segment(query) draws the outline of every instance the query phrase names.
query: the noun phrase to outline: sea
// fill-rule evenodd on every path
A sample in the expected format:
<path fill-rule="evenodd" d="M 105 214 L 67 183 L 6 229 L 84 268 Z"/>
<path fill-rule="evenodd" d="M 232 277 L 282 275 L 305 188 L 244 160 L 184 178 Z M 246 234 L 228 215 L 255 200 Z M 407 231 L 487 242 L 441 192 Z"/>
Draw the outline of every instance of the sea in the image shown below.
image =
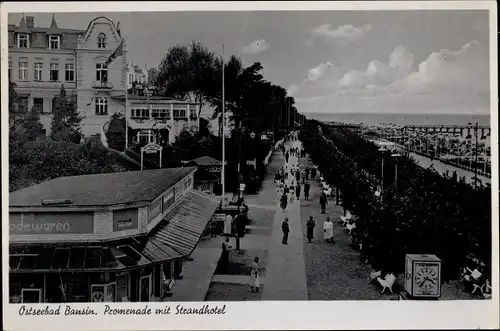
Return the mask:
<path fill-rule="evenodd" d="M 490 114 L 427 114 L 421 113 L 417 114 L 413 113 L 304 113 L 305 117 L 327 122 L 331 121 L 358 124 L 362 123 L 366 126 L 373 126 L 387 124 L 393 124 L 402 126 L 407 125 L 466 125 L 469 123 L 475 124 L 476 122 L 480 125 L 490 126 Z"/>

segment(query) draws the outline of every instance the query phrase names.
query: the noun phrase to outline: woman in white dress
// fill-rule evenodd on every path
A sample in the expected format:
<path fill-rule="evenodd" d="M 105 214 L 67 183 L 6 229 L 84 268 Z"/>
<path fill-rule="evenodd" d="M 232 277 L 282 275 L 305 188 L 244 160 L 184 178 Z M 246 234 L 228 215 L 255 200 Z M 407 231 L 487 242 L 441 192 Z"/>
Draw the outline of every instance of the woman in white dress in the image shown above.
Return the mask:
<path fill-rule="evenodd" d="M 228 214 L 225 218 L 223 232 L 224 235 L 228 236 L 232 235 L 232 224 L 233 218 L 232 216 Z"/>
<path fill-rule="evenodd" d="M 330 217 L 327 217 L 326 220 L 323 225 L 324 233 L 324 238 L 327 243 L 333 243 L 333 222 L 331 222 Z"/>
<path fill-rule="evenodd" d="M 259 258 L 255 257 L 253 262 L 252 263 L 252 267 L 250 275 L 250 283 L 251 291 L 254 292 L 259 292 L 260 284 L 260 274 L 259 276 L 260 271 L 259 264 L 258 266 Z"/>

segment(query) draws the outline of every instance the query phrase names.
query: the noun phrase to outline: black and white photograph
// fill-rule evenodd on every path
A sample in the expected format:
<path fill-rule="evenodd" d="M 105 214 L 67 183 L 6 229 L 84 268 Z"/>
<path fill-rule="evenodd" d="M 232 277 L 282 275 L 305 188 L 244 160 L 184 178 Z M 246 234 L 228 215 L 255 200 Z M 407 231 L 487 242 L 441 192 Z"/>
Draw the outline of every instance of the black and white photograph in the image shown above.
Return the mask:
<path fill-rule="evenodd" d="M 496 326 L 498 319 L 498 192 L 496 29 L 496 6 L 490 1 L 477 2 L 479 8 L 459 9 L 373 9 L 352 3 L 352 9 L 316 10 L 306 2 L 284 3 L 241 10 L 236 2 L 209 9 L 210 3 L 163 11 L 146 2 L 135 11 L 112 7 L 78 10 L 69 3 L 51 3 L 42 9 L 18 8 L 12 3 L 2 9 L 2 70 L 2 113 L 3 207 L 5 305 L 21 319 L 43 315 L 87 315 L 118 314 L 122 307 L 165 308 L 163 314 L 220 314 L 231 315 L 231 305 L 249 301 L 253 308 L 268 301 L 303 302 L 383 301 L 394 306 L 398 300 L 433 308 L 454 301 L 486 306 L 482 314 L 470 314 L 471 324 Z M 251 327 L 258 313 L 248 320 L 251 308 L 245 308 L 238 328 Z M 398 328 L 412 328 L 411 319 Z"/>

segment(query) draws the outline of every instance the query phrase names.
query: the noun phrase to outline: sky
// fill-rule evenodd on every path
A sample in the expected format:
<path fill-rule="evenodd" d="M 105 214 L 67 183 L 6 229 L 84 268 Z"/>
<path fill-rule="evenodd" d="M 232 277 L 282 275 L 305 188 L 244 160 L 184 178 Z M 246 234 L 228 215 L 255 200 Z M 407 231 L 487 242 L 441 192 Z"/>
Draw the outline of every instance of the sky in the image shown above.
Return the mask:
<path fill-rule="evenodd" d="M 235 12 L 154 12 L 90 13 L 56 13 L 56 20 L 60 28 L 86 29 L 90 21 L 97 16 L 107 16 L 115 22 L 120 22 L 122 33 L 126 38 L 129 58 L 141 66 L 157 67 L 168 49 L 177 44 L 188 44 L 195 39 L 214 52 L 221 53 L 221 45 L 225 44 L 225 59 L 233 54 L 239 56 L 246 66 L 258 61 L 264 66 L 263 75 L 266 80 L 286 88 L 296 101 L 296 106 L 301 113 L 341 113 L 345 112 L 376 113 L 489 113 L 489 28 L 487 11 L 429 11 L 337 11 L 307 12 L 303 11 Z M 24 14 L 34 16 L 36 26 L 49 26 L 52 14 Z M 9 24 L 18 24 L 22 14 L 9 14 Z"/>

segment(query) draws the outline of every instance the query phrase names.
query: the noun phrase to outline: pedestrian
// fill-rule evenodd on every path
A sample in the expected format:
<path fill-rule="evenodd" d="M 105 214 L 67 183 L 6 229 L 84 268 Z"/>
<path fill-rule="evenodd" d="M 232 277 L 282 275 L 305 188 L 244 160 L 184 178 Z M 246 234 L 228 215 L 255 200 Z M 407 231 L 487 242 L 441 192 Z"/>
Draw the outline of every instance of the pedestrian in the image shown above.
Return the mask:
<path fill-rule="evenodd" d="M 304 194 L 305 200 L 308 200 L 309 198 L 310 185 L 309 182 L 306 182 L 304 185 Z"/>
<path fill-rule="evenodd" d="M 320 197 L 320 201 L 321 211 L 322 214 L 325 214 L 326 210 L 327 201 L 327 197 L 325 192 L 322 192 Z"/>
<path fill-rule="evenodd" d="M 252 267 L 250 275 L 250 283 L 251 291 L 254 292 L 259 292 L 260 284 L 260 274 L 259 276 L 260 269 L 258 263 L 260 258 L 256 257 L 255 257 L 253 262 L 252 263 Z"/>
<path fill-rule="evenodd" d="M 295 191 L 297 199 L 298 200 L 300 199 L 301 189 L 301 187 L 299 183 L 297 183 Z"/>
<path fill-rule="evenodd" d="M 311 170 L 311 179 L 313 179 L 313 181 L 316 177 L 317 171 L 315 167 L 314 166 Z"/>
<path fill-rule="evenodd" d="M 288 152 L 286 152 L 285 156 L 285 160 L 287 164 L 288 163 L 289 157 L 290 156 Z"/>
<path fill-rule="evenodd" d="M 228 213 L 225 217 L 224 223 L 223 234 L 226 236 L 230 236 L 232 235 L 232 231 L 233 217 L 229 214 Z"/>
<path fill-rule="evenodd" d="M 227 271 L 229 266 L 229 259 L 230 251 L 232 248 L 232 247 L 229 243 L 229 239 L 230 238 L 226 237 L 222 244 L 222 252 L 220 260 L 220 267 L 221 271 Z"/>
<path fill-rule="evenodd" d="M 307 232 L 307 239 L 310 244 L 314 236 L 313 235 L 315 226 L 315 222 L 312 215 L 310 217 L 306 224 Z"/>
<path fill-rule="evenodd" d="M 306 167 L 305 172 L 306 180 L 309 180 L 309 175 L 310 171 L 309 167 Z"/>
<path fill-rule="evenodd" d="M 324 233 L 324 238 L 327 243 L 333 243 L 333 222 L 331 222 L 330 217 L 327 217 L 326 220 L 323 225 Z"/>
<path fill-rule="evenodd" d="M 295 198 L 295 189 L 296 187 L 294 182 L 292 182 L 290 187 L 289 196 L 290 203 L 293 203 Z"/>
<path fill-rule="evenodd" d="M 295 172 L 295 177 L 297 182 L 300 182 L 300 171 L 297 169 Z"/>
<path fill-rule="evenodd" d="M 303 184 L 305 184 L 306 176 L 306 175 L 305 171 L 302 171 L 301 175 L 302 173 L 302 180 Z"/>
<path fill-rule="evenodd" d="M 285 212 L 287 207 L 288 202 L 288 198 L 287 193 L 285 193 L 281 196 L 280 201 L 280 206 L 283 212 Z M 286 191 L 286 188 L 285 189 Z"/>
<path fill-rule="evenodd" d="M 283 235 L 282 244 L 287 245 L 288 238 L 290 231 L 288 220 L 288 217 L 285 217 L 284 222 L 283 220 L 282 227 Z"/>

